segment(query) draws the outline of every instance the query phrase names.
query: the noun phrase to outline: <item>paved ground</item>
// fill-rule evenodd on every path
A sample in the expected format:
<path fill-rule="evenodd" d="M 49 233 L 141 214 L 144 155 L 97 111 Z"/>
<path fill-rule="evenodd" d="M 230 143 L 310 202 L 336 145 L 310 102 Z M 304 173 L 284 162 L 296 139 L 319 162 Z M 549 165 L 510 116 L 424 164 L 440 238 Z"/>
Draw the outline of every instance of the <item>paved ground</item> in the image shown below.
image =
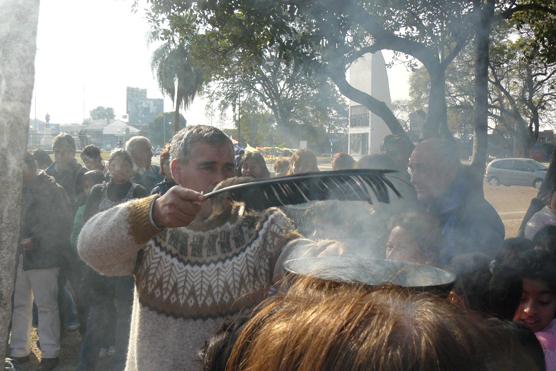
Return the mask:
<path fill-rule="evenodd" d="M 487 200 L 495 207 L 502 219 L 506 228 L 506 237 L 514 237 L 517 233 L 519 226 L 532 198 L 536 196 L 537 190 L 531 187 L 510 186 L 512 187 L 498 186 L 496 187 L 485 184 L 484 189 Z"/>

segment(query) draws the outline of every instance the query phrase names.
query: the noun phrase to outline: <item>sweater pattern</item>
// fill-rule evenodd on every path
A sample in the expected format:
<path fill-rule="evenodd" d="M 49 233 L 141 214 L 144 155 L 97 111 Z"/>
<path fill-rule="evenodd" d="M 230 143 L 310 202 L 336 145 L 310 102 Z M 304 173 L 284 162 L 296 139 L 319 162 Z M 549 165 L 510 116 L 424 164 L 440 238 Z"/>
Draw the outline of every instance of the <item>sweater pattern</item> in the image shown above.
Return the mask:
<path fill-rule="evenodd" d="M 139 302 L 150 309 L 175 318 L 190 319 L 205 319 L 229 316 L 260 301 L 262 296 L 271 283 L 273 267 L 289 232 L 292 228 L 291 223 L 281 212 L 275 209 L 269 209 L 261 215 L 247 213 L 219 227 L 205 231 L 196 231 L 186 228 L 167 229 L 149 241 L 138 257 L 135 273 L 137 291 Z"/>

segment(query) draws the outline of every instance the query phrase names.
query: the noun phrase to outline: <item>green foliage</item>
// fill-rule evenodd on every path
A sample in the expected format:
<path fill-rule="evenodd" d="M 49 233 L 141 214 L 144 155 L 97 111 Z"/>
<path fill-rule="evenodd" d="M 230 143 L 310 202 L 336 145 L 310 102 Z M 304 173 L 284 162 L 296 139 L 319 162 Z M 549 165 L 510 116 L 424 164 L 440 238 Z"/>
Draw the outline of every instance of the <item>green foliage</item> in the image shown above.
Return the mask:
<path fill-rule="evenodd" d="M 174 133 L 179 130 L 177 125 L 180 107 L 186 109 L 193 100 L 202 87 L 204 82 L 203 72 L 192 63 L 188 41 L 184 39 L 180 39 L 176 40 L 173 38 L 165 41 L 153 54 L 151 63 L 151 67 L 155 74 L 160 88 L 163 94 L 171 98 L 175 106 L 174 115 Z M 187 18 L 184 23 L 189 24 L 193 19 Z M 152 32 L 157 35 L 157 30 Z"/>
<path fill-rule="evenodd" d="M 156 117 L 154 121 L 149 124 L 148 131 L 149 129 L 148 135 L 153 145 L 162 147 L 166 142 L 167 144 L 174 134 L 173 124 L 175 112 L 164 112 Z M 179 129 L 183 129 L 186 125 L 186 121 L 184 117 L 180 113 L 179 125 Z"/>
<path fill-rule="evenodd" d="M 172 2 L 161 0 L 150 0 L 149 18 L 159 34 L 186 35 L 185 30 L 175 22 L 176 13 L 186 17 L 193 13 L 198 22 L 195 45 L 199 46 L 194 54 L 220 76 L 225 78 L 256 75 L 257 69 L 271 58 L 285 61 L 285 66 L 296 70 L 291 76 L 305 75 L 309 78 L 318 80 L 323 76 L 329 76 L 344 95 L 368 108 L 382 118 L 393 132 L 404 132 L 400 123 L 384 103 L 350 85 L 345 78 L 345 71 L 353 61 L 366 53 L 389 49 L 406 56 L 410 55 L 425 64 L 433 76 L 438 98 L 433 100 L 430 109 L 437 121 L 445 121 L 442 94 L 444 82 L 442 76 L 446 67 L 473 34 L 472 20 L 475 12 L 472 2 L 453 0 L 417 0 L 348 0 L 344 1 L 322 0 L 292 0 L 288 1 L 258 0 L 214 1 L 205 0 Z M 283 122 L 279 111 L 267 105 L 274 112 L 278 122 Z M 241 74 L 230 67 L 241 66 Z M 226 72 L 218 69 L 224 65 Z"/>
<path fill-rule="evenodd" d="M 534 52 L 537 58 L 546 63 L 556 63 L 556 5 L 553 1 L 539 0 L 529 0 L 525 1 L 519 1 L 519 5 L 523 7 L 530 6 L 532 10 L 517 12 L 512 16 L 512 20 L 519 31 L 526 31 L 531 37 L 528 41 L 530 48 L 530 52 Z M 535 5 L 539 8 L 534 9 Z"/>
<path fill-rule="evenodd" d="M 556 106 L 556 63 L 549 63 L 541 53 L 534 52 L 536 45 L 533 31 L 524 26 L 516 27 L 513 21 L 500 24 L 493 33 L 490 50 L 489 73 L 489 126 L 497 134 L 497 140 L 505 139 L 508 143 L 506 147 L 513 148 L 515 155 L 526 155 L 529 147 L 535 142 L 539 129 L 544 125 L 551 125 L 555 118 L 554 113 Z M 472 82 L 468 77 L 473 73 L 473 55 L 469 49 L 465 49 L 447 70 L 446 92 L 447 97 L 449 126 L 463 137 L 469 137 L 473 126 L 472 115 L 474 107 L 474 92 Z M 419 68 L 410 78 L 411 105 L 413 110 L 423 107 L 427 100 L 428 75 Z"/>
<path fill-rule="evenodd" d="M 218 105 L 222 112 L 232 107 L 237 118 L 237 106 L 239 101 L 251 101 L 263 106 L 272 113 L 275 123 L 281 127 L 289 127 L 309 125 L 331 128 L 345 127 L 347 123 L 347 106 L 335 88 L 325 76 L 316 74 L 310 76 L 306 71 L 281 58 L 279 49 L 274 45 L 263 45 L 258 38 L 252 39 L 252 32 L 246 32 L 246 13 L 236 12 L 225 15 L 226 21 L 223 31 L 217 24 L 224 13 L 215 14 L 213 19 L 208 17 L 209 11 L 204 2 L 185 2 L 151 1 L 148 16 L 153 29 L 153 37 L 165 42 L 158 53 L 165 55 L 169 54 L 163 48 L 176 50 L 165 45 L 179 42 L 187 45 L 187 60 L 190 65 L 204 74 L 204 80 L 212 82 L 204 87 L 204 91 L 209 98 L 211 104 Z M 162 70 L 158 79 L 162 86 L 169 86 L 164 90 L 169 95 L 173 94 L 172 78 L 165 82 L 172 73 Z M 171 63 L 168 69 L 172 71 L 176 69 Z M 258 1 L 257 7 L 263 5 Z M 231 4 L 221 4 L 225 7 Z"/>
<path fill-rule="evenodd" d="M 114 111 L 112 107 L 109 107 L 99 106 L 90 111 L 90 115 L 91 119 L 96 120 L 104 119 L 109 120 L 114 119 L 115 117 Z"/>

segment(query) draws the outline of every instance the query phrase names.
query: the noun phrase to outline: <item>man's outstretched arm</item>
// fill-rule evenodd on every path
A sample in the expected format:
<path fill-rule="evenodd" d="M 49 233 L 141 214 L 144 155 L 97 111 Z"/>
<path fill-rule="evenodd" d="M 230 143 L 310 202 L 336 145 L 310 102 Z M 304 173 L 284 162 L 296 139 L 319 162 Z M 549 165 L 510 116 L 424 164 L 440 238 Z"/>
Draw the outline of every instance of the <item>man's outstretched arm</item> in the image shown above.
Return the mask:
<path fill-rule="evenodd" d="M 85 224 L 79 236 L 78 245 L 78 251 L 81 258 L 89 265 L 102 274 L 110 276 L 120 276 L 131 275 L 134 269 L 137 253 L 144 247 L 146 243 L 163 229 L 183 226 L 187 226 L 196 217 L 203 199 L 201 194 L 194 191 L 177 186 L 161 197 L 155 195 L 122 204 L 95 215 Z"/>

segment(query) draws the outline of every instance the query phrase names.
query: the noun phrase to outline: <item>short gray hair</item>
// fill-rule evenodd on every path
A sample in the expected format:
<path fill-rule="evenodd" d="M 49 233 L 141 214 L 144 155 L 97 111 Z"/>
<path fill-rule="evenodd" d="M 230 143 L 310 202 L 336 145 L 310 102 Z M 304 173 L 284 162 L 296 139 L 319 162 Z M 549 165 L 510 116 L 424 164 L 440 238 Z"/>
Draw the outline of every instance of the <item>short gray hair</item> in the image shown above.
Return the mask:
<path fill-rule="evenodd" d="M 170 145 L 170 160 L 178 159 L 183 162 L 187 162 L 190 155 L 193 144 L 200 142 L 216 146 L 225 145 L 230 145 L 233 149 L 233 145 L 230 139 L 226 134 L 216 127 L 204 125 L 197 125 L 188 127 L 181 130 L 172 138 Z"/>
<path fill-rule="evenodd" d="M 141 136 L 134 136 L 130 138 L 126 142 L 125 146 L 125 150 L 131 153 L 135 150 L 138 145 L 143 144 L 148 144 L 151 149 L 152 145 L 150 141 L 147 137 Z"/>

